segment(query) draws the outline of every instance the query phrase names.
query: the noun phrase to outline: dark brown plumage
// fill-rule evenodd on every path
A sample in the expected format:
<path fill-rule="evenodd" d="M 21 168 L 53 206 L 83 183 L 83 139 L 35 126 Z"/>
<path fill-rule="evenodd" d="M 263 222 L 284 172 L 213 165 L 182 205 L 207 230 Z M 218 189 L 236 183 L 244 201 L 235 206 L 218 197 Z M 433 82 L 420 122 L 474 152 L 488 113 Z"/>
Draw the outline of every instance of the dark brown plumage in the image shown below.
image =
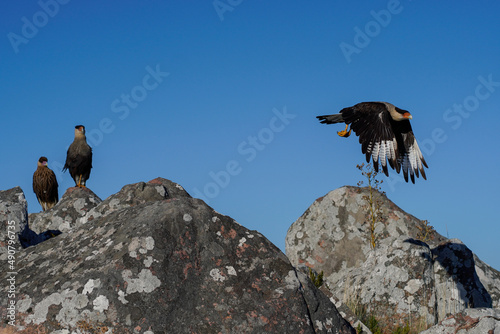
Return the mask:
<path fill-rule="evenodd" d="M 75 127 L 75 138 L 73 142 L 68 148 L 66 161 L 63 170 L 63 172 L 68 169 L 71 176 L 74 180 L 77 187 L 85 187 L 85 183 L 89 178 L 92 166 L 92 148 L 87 144 L 85 134 L 85 128 L 82 124 Z"/>
<path fill-rule="evenodd" d="M 56 177 L 53 171 L 49 169 L 47 165 L 48 161 L 47 157 L 40 157 L 37 164 L 37 168 L 33 175 L 33 190 L 36 196 L 38 201 L 42 207 L 42 210 L 45 211 L 53 207 L 57 204 L 58 200 L 58 185 Z"/>
<path fill-rule="evenodd" d="M 387 160 L 391 167 L 399 173 L 403 170 L 405 181 L 408 182 L 408 174 L 410 174 L 411 182 L 415 182 L 415 174 L 418 178 L 420 173 L 425 180 L 426 178 L 423 166 L 428 167 L 415 138 L 409 120 L 413 118 L 408 111 L 398 108 L 388 102 L 363 102 L 350 107 L 342 109 L 339 114 L 316 116 L 323 124 L 346 123 L 346 129 L 337 133 L 341 136 L 348 137 L 351 131 L 347 131 L 349 124 L 359 138 L 359 142 L 362 146 L 362 153 L 366 155 L 367 162 L 372 158 L 374 167 L 377 172 L 380 163 L 384 172 L 388 177 Z"/>

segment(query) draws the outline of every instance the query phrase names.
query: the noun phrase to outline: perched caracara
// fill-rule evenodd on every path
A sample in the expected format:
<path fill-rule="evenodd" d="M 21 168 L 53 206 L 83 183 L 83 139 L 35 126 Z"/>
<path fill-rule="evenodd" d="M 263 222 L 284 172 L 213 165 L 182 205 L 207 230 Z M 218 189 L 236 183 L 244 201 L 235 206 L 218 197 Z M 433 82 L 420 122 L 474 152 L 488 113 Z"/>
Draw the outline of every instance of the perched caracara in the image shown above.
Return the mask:
<path fill-rule="evenodd" d="M 36 196 L 38 201 L 42 207 L 42 210 L 45 211 L 50 209 L 57 204 L 58 200 L 58 185 L 57 181 L 56 176 L 52 170 L 47 167 L 48 159 L 45 157 L 40 157 L 37 164 L 37 168 L 33 175 L 33 190 Z"/>
<path fill-rule="evenodd" d="M 342 109 L 339 114 L 316 116 L 323 124 L 346 123 L 346 129 L 337 133 L 341 137 L 348 137 L 353 129 L 362 146 L 362 153 L 366 155 L 367 162 L 372 158 L 374 167 L 377 172 L 380 163 L 384 172 L 388 176 L 387 160 L 391 167 L 399 173 L 403 170 L 405 181 L 408 182 L 408 174 L 410 174 L 411 180 L 415 184 L 415 174 L 418 178 L 420 173 L 425 180 L 426 178 L 423 166 L 428 167 L 415 138 L 409 120 L 413 118 L 410 113 L 386 102 L 363 102 L 350 107 Z M 347 131 L 350 124 L 351 130 Z"/>
<path fill-rule="evenodd" d="M 73 142 L 68 148 L 66 162 L 63 169 L 63 173 L 68 168 L 71 176 L 74 180 L 77 187 L 85 187 L 85 182 L 89 178 L 92 166 L 92 148 L 87 144 L 85 134 L 85 128 L 82 124 L 75 127 L 75 138 Z"/>

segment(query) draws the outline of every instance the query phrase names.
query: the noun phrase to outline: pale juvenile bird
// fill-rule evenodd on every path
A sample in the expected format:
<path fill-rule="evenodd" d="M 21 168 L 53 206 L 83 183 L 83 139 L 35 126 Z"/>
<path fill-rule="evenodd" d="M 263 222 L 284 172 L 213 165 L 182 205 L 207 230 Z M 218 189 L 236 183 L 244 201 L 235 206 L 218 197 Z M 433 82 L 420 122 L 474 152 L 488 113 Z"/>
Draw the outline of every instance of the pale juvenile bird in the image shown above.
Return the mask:
<path fill-rule="evenodd" d="M 386 102 L 363 102 L 350 107 L 342 109 L 339 114 L 316 116 L 323 124 L 346 123 L 346 129 L 338 132 L 338 136 L 348 137 L 353 129 L 362 146 L 362 153 L 366 155 L 367 162 L 372 158 L 374 167 L 377 172 L 380 163 L 384 172 L 388 177 L 387 160 L 391 168 L 399 172 L 403 170 L 405 181 L 408 182 L 408 174 L 410 174 L 411 181 L 415 183 L 415 174 L 418 178 L 420 173 L 425 180 L 426 178 L 423 166 L 429 168 L 420 150 L 410 124 L 411 114 L 407 111 Z M 348 132 L 349 124 L 351 128 Z"/>
<path fill-rule="evenodd" d="M 58 185 L 57 181 L 56 176 L 52 170 L 48 168 L 47 164 L 48 162 L 48 158 L 41 156 L 37 163 L 37 168 L 33 175 L 33 190 L 36 196 L 38 201 L 42 207 L 42 210 L 45 211 L 50 209 L 56 205 L 58 201 Z"/>
<path fill-rule="evenodd" d="M 71 176 L 74 180 L 77 187 L 85 187 L 86 182 L 89 178 L 92 166 L 92 148 L 87 144 L 85 134 L 85 128 L 82 124 L 75 127 L 75 138 L 71 145 L 68 147 L 66 162 L 63 169 L 63 172 L 68 169 Z"/>

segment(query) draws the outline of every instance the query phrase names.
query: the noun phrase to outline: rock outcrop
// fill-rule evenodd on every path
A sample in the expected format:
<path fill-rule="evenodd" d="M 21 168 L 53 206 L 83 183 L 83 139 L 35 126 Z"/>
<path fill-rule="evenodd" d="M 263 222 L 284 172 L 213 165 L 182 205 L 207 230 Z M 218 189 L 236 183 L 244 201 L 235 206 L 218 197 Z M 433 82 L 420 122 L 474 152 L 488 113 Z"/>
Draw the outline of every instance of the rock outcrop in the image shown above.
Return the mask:
<path fill-rule="evenodd" d="M 15 306 L 13 311 L 8 308 L 12 299 L 6 294 L 0 295 L 0 310 L 2 318 L 12 322 L 19 333 L 53 333 L 58 334 L 83 333 L 355 333 L 354 329 L 340 315 L 332 302 L 311 281 L 305 274 L 295 270 L 285 255 L 258 232 L 246 229 L 229 217 L 216 212 L 201 200 L 192 198 L 179 185 L 164 179 L 159 178 L 148 182 L 125 186 L 121 191 L 101 202 L 90 190 L 70 188 L 59 203 L 49 211 L 30 216 L 37 231 L 52 229 L 62 230 L 62 234 L 27 249 L 17 248 L 12 269 L 15 289 Z M 23 224 L 26 219 L 26 205 L 21 189 L 15 188 L 0 196 L 2 218 Z M 0 327 L 14 328 L 3 321 Z M 3 247 L 6 240 L 2 234 Z"/>
<path fill-rule="evenodd" d="M 15 253 L 16 249 L 21 248 L 18 237 L 18 235 L 26 224 L 28 215 L 27 208 L 27 202 L 21 187 L 16 187 L 11 189 L 3 191 L 0 191 L 0 220 L 2 224 L 2 229 L 0 232 L 0 260 L 3 265 L 7 262 L 9 253 Z"/>
<path fill-rule="evenodd" d="M 375 225 L 373 237 L 370 233 L 367 204 L 368 188 L 342 187 L 315 201 L 297 221 L 292 224 L 286 236 L 286 253 L 294 266 L 305 265 L 319 272 L 323 271 L 326 285 L 336 303 L 344 303 L 362 316 L 371 315 L 377 319 L 384 330 L 391 330 L 409 325 L 415 331 L 426 329 L 449 316 L 463 311 L 467 308 L 499 308 L 500 273 L 482 262 L 458 239 L 448 240 L 428 227 L 426 223 L 404 212 L 382 194 L 377 192 L 373 194 L 380 207 L 379 221 Z M 374 249 L 370 244 L 373 238 L 376 245 Z"/>
<path fill-rule="evenodd" d="M 67 190 L 61 199 L 53 209 L 43 212 L 30 214 L 28 218 L 30 227 L 35 233 L 42 233 L 47 230 L 58 230 L 64 233 L 68 232 L 80 226 L 79 222 L 80 218 L 84 217 L 90 210 L 102 202 L 103 201 L 88 188 L 84 188 L 72 187 Z"/>
<path fill-rule="evenodd" d="M 463 334 L 491 334 L 500 333 L 500 310 L 496 309 L 475 308 L 473 309 L 468 308 L 461 312 L 448 317 L 440 322 L 439 324 L 420 333 L 425 334 L 454 334 L 458 333 Z"/>

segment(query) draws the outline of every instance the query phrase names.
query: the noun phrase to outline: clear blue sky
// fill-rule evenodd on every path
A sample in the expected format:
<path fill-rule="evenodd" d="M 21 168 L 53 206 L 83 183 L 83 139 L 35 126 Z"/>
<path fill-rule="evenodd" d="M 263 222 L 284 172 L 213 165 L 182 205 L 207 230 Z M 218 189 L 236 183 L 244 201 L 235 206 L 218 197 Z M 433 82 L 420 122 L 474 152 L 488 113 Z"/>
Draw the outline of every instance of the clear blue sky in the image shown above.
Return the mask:
<path fill-rule="evenodd" d="M 343 185 L 355 185 L 362 178 L 355 165 L 365 161 L 356 137 L 340 138 L 335 133 L 342 127 L 321 125 L 314 116 L 333 113 L 362 101 L 388 101 L 413 113 L 412 126 L 429 165 L 427 182 L 419 178 L 415 185 L 400 182 L 402 176 L 392 173 L 382 186 L 389 198 L 410 214 L 429 221 L 442 235 L 463 240 L 484 261 L 500 270 L 499 221 L 498 214 L 500 179 L 499 171 L 500 51 L 500 2 L 366 1 L 362 2 L 320 1 L 121 1 L 33 0 L 4 4 L 0 13 L 1 41 L 0 45 L 1 125 L 2 158 L 0 164 L 0 189 L 22 186 L 32 213 L 42 210 L 32 191 L 32 177 L 38 157 L 45 155 L 58 178 L 60 196 L 74 184 L 67 173 L 61 173 L 67 148 L 73 139 L 75 125 L 84 123 L 94 154 L 93 170 L 87 186 L 103 199 L 120 190 L 125 185 L 161 176 L 182 184 L 191 195 L 205 198 L 216 211 L 229 215 L 248 228 L 258 230 L 284 251 L 284 239 L 289 226 L 319 197 Z"/>

